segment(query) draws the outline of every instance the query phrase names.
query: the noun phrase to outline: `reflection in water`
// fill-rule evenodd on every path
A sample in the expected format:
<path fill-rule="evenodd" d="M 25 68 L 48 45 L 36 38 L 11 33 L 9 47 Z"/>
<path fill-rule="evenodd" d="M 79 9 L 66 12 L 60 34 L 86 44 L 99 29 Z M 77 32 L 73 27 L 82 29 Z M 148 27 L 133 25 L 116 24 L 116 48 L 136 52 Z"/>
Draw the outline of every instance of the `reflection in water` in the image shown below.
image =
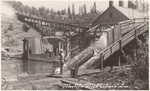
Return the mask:
<path fill-rule="evenodd" d="M 28 60 L 22 59 L 22 63 L 23 63 L 22 68 L 23 70 L 21 71 L 26 72 L 28 73 Z"/>
<path fill-rule="evenodd" d="M 45 73 L 52 73 L 54 68 L 53 69 L 53 64 L 48 62 L 32 61 L 30 60 L 22 60 L 23 66 L 22 65 L 23 69 L 23 72 L 27 72 L 28 74 L 32 74 Z"/>
<path fill-rule="evenodd" d="M 55 66 L 53 66 L 53 63 L 47 62 L 34 61 L 28 60 L 17 59 L 11 58 L 13 59 L 2 59 L 1 64 L 2 68 L 1 72 L 2 70 L 2 75 L 4 76 L 8 76 L 15 75 L 23 73 L 34 74 L 47 73 L 51 74 L 53 71 Z"/>

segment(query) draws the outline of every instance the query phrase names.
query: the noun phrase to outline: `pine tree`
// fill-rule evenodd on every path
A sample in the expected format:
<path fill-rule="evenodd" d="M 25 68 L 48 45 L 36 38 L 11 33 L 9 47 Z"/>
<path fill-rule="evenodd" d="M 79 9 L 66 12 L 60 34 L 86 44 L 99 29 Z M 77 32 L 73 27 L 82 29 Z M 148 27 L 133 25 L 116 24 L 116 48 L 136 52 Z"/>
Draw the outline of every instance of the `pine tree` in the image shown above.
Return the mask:
<path fill-rule="evenodd" d="M 61 10 L 61 15 L 64 15 L 64 10 Z"/>
<path fill-rule="evenodd" d="M 60 15 L 61 14 L 60 9 L 58 12 L 57 10 L 57 15 Z"/>
<path fill-rule="evenodd" d="M 31 13 L 32 15 L 36 15 L 36 11 L 37 11 L 35 7 L 32 6 L 31 9 Z"/>
<path fill-rule="evenodd" d="M 96 7 L 96 2 L 94 2 L 94 12 L 96 13 L 97 12 Z"/>
<path fill-rule="evenodd" d="M 81 15 L 81 6 L 79 6 L 79 15 Z"/>
<path fill-rule="evenodd" d="M 74 3 L 73 5 L 72 3 L 72 15 L 75 15 Z"/>
<path fill-rule="evenodd" d="M 68 10 L 68 15 L 70 15 L 71 14 L 70 7 L 69 5 Z"/>
<path fill-rule="evenodd" d="M 86 14 L 87 13 L 86 6 L 84 3 L 83 10 L 84 14 Z"/>
<path fill-rule="evenodd" d="M 66 9 L 64 9 L 64 16 L 66 13 Z"/>

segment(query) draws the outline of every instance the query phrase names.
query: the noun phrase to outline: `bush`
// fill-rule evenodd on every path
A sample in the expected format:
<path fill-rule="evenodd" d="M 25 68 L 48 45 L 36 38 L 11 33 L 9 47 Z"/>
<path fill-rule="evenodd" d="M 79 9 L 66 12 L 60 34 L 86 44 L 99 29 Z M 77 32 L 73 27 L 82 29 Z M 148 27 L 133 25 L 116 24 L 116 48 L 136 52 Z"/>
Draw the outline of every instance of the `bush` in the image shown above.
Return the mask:
<path fill-rule="evenodd" d="M 141 48 L 138 47 L 137 51 L 136 49 L 137 53 L 136 51 L 136 56 L 131 63 L 131 69 L 132 77 L 131 82 L 132 80 L 132 87 L 133 85 L 134 89 L 137 89 L 148 90 L 149 82 L 149 77 L 148 79 L 149 73 L 148 67 L 149 69 L 148 64 L 148 58 L 149 60 L 148 56 L 148 52 L 147 51 L 145 55 L 142 49 L 141 51 Z M 148 50 L 148 47 L 147 48 Z"/>

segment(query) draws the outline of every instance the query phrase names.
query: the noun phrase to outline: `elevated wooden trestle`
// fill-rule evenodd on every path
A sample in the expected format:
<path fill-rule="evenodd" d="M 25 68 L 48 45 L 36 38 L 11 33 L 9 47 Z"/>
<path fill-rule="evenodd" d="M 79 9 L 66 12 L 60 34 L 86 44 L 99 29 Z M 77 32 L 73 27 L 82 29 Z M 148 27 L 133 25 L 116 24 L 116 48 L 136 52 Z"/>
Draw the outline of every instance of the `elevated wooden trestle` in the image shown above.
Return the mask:
<path fill-rule="evenodd" d="M 55 32 L 59 31 L 63 32 L 63 35 L 66 36 L 74 36 L 76 34 L 82 33 L 86 31 L 89 27 L 87 26 L 83 26 L 72 24 L 61 22 L 54 21 L 50 20 L 48 20 L 37 18 L 31 17 L 21 14 L 17 13 L 17 16 L 20 21 L 30 24 L 30 26 L 31 26 L 37 30 L 40 30 L 43 35 L 55 35 Z"/>

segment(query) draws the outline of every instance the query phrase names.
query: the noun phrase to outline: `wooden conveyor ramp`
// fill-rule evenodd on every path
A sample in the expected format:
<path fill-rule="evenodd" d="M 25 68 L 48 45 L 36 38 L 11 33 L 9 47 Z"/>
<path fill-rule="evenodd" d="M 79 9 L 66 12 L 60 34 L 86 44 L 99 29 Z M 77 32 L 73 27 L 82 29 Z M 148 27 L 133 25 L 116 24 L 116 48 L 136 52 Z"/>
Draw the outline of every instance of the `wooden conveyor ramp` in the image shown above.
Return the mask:
<path fill-rule="evenodd" d="M 80 70 L 88 69 L 89 68 L 94 68 L 101 64 L 99 63 L 105 60 L 109 57 L 115 52 L 119 50 L 135 38 L 142 34 L 143 33 L 148 30 L 149 26 L 149 23 L 147 18 L 143 18 L 145 19 L 137 19 L 129 20 L 118 23 L 117 27 L 114 27 L 109 30 L 110 31 L 116 28 L 117 28 L 117 31 L 121 31 L 120 34 L 116 34 L 121 38 L 119 38 L 112 43 L 108 45 L 107 46 L 107 47 L 103 49 L 97 48 L 95 48 L 91 46 L 86 49 L 80 53 L 70 60 L 65 63 L 64 68 L 65 71 L 68 70 L 73 67 L 78 66 Z M 97 46 L 102 46 L 100 45 L 99 45 Z"/>

